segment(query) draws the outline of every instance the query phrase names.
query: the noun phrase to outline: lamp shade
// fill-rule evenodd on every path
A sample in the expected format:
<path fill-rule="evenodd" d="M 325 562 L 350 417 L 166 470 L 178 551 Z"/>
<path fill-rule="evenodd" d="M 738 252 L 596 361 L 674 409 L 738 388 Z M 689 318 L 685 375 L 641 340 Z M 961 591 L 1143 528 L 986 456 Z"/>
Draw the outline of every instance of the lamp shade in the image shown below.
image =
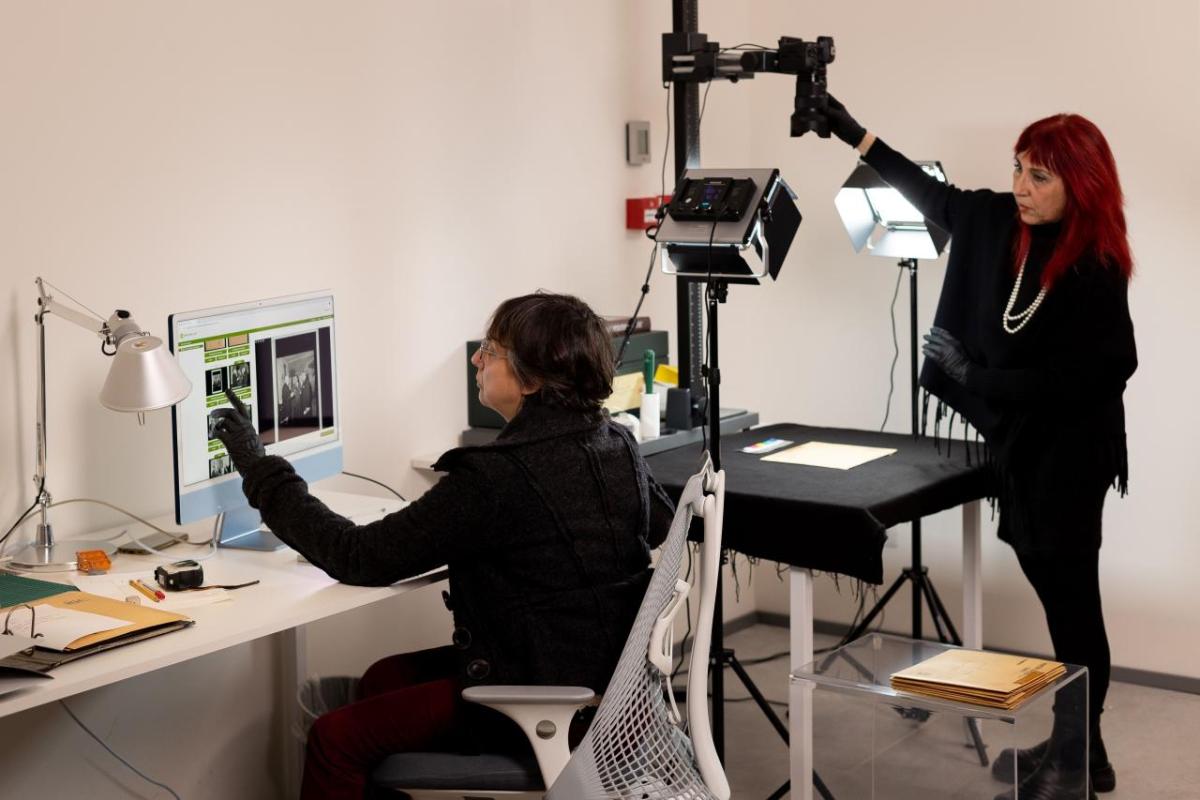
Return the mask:
<path fill-rule="evenodd" d="M 868 164 L 860 162 L 835 197 L 835 206 L 857 253 L 865 249 L 873 255 L 897 258 L 935 259 L 941 253 L 950 238 L 948 234 L 929 221 Z M 916 162 L 928 174 L 942 182 L 946 182 L 945 174 L 939 162 Z"/>
<path fill-rule="evenodd" d="M 152 335 L 126 337 L 119 345 L 100 395 L 100 402 L 109 409 L 122 412 L 144 412 L 168 407 L 184 399 L 191 391 L 191 384 L 170 351 L 161 339 Z"/>

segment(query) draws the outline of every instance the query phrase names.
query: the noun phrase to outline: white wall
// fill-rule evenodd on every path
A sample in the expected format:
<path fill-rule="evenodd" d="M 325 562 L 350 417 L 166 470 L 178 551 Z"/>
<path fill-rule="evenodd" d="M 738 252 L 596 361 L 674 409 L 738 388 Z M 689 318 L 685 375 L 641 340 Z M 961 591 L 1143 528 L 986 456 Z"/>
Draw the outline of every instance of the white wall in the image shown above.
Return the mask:
<path fill-rule="evenodd" d="M 469 2 L 457 4 L 281 2 L 175 4 L 128 2 L 0 3 L 0 331 L 0 372 L 13 378 L 0 395 L 0 517 L 13 519 L 31 500 L 35 351 L 33 277 L 42 275 L 104 314 L 120 305 L 161 334 L 168 312 L 327 286 L 337 291 L 348 466 L 418 495 L 428 484 L 407 461 L 452 443 L 465 424 L 462 348 L 501 298 L 539 287 L 575 291 L 605 313 L 629 312 L 649 253 L 641 235 L 623 231 L 623 198 L 657 192 L 665 94 L 659 84 L 659 34 L 671 26 L 668 2 Z M 1023 123 L 1066 107 L 1089 114 L 1108 133 L 1122 170 L 1140 274 L 1131 293 L 1143 363 L 1128 392 L 1133 495 L 1110 505 L 1102 564 L 1116 663 L 1199 676 L 1190 573 L 1197 560 L 1194 435 L 1187 402 L 1198 389 L 1186 348 L 1197 332 L 1184 307 L 1200 286 L 1186 259 L 1198 180 L 1200 13 L 1190 0 L 1149 4 L 1009 3 L 980 7 L 924 0 L 905 18 L 886 6 L 759 1 L 702 4 L 700 28 L 724 44 L 831 33 L 840 45 L 830 84 L 864 123 L 913 156 L 937 156 L 961 186 L 1006 186 L 1011 143 Z M 742 85 L 712 87 L 704 124 L 704 165 L 778 165 L 799 195 L 805 222 L 779 282 L 768 288 L 734 288 L 723 314 L 722 358 L 727 402 L 754 406 L 772 420 L 870 427 L 880 421 L 891 347 L 887 310 L 895 275 L 890 263 L 851 254 L 829 201 L 855 159 L 837 142 L 787 138 L 793 86 L 785 77 L 765 76 Z M 275 647 L 264 641 L 77 698 L 70 703 L 119 751 L 190 797 L 263 797 L 279 791 Z M 50 320 L 50 486 L 56 497 L 96 496 L 150 515 L 171 508 L 169 422 L 154 415 L 143 429 L 100 408 L 94 399 L 106 367 L 83 332 Z M 53 707 L 0 720 L 0 796 L 158 797 L 109 760 Z M 377 655 L 443 641 L 445 617 L 434 590 L 389 606 L 309 627 L 312 665 L 322 671 L 358 671 Z M 988 536 L 986 624 L 990 644 L 1041 649 L 1049 645 L 1010 552 Z M 957 595 L 957 518 L 928 522 L 925 553 L 945 597 Z M 633 169 L 623 163 L 623 122 L 651 119 L 656 163 Z M 60 535 L 110 524 L 116 517 L 72 506 L 55 515 Z M 658 275 L 646 309 L 665 327 L 673 327 L 674 286 Z M 760 609 L 786 610 L 785 593 L 766 571 L 753 582 Z M 943 266 L 922 270 L 922 319 L 931 317 Z M 818 616 L 847 617 L 851 601 L 821 585 Z M 890 430 L 905 429 L 903 360 Z M 907 540 L 886 552 L 890 575 L 906 560 Z M 887 621 L 902 628 L 908 614 L 900 604 Z"/>
<path fill-rule="evenodd" d="M 325 287 L 337 292 L 347 468 L 385 480 L 413 497 L 429 486 L 408 459 L 454 445 L 465 424 L 464 347 L 501 299 L 538 288 L 576 292 L 604 314 L 631 312 L 649 251 L 643 235 L 624 231 L 624 198 L 658 192 L 658 163 L 634 169 L 624 164 L 624 121 L 653 119 L 656 148 L 662 144 L 658 36 L 671 25 L 668 4 L 516 2 L 414 3 L 225 2 L 195 3 L 122 2 L 0 3 L 0 331 L 0 374 L 13 376 L 0 396 L 0 519 L 13 519 L 32 500 L 35 341 L 33 278 L 41 275 L 105 315 L 120 305 L 161 336 L 170 312 Z M 264 641 L 72 699 L 69 704 L 123 755 L 191 798 L 267 797 L 280 792 L 276 646 Z M 101 408 L 95 399 L 107 367 L 87 334 L 53 318 L 49 321 L 50 488 L 56 498 L 98 497 L 144 515 L 167 513 L 171 504 L 170 420 L 153 414 L 145 428 Z M 118 766 L 52 706 L 0 720 L 0 797 L 46 795 L 109 798 L 162 796 Z M 379 655 L 446 642 L 449 622 L 435 589 L 309 627 L 310 665 L 318 672 L 359 672 Z M 111 524 L 116 516 L 72 505 L 53 514 L 59 537 Z M 330 488 L 371 492 L 373 488 L 344 478 Z"/>
<path fill-rule="evenodd" d="M 781 33 L 836 36 L 837 59 L 830 69 L 830 87 L 864 125 L 913 158 L 940 158 L 953 182 L 964 187 L 1008 188 L 1012 145 L 1024 124 L 1064 109 L 1087 115 L 1106 132 L 1120 168 L 1137 268 L 1130 299 L 1141 363 L 1126 392 L 1131 478 L 1128 499 L 1108 498 L 1101 560 L 1102 586 L 1115 664 L 1200 678 L 1193 566 L 1200 561 L 1200 502 L 1197 485 L 1194 347 L 1200 328 L 1190 306 L 1200 287 L 1192 253 L 1200 180 L 1200 7 L 1192 0 L 1135 4 L 1112 2 L 1019 2 L 970 4 L 926 0 L 906 5 L 756 2 L 751 31 L 721 32 L 721 41 L 763 41 Z M 896 269 L 887 260 L 853 255 L 829 200 L 854 163 L 853 153 L 836 142 L 785 138 L 791 87 L 769 79 L 736 90 L 753 94 L 751 115 L 736 122 L 754 127 L 753 162 L 779 166 L 798 191 L 806 220 L 778 285 L 731 298 L 723 340 L 729 396 L 745 395 L 762 410 L 764 420 L 867 427 L 880 425 L 892 347 L 887 313 Z M 1047 652 L 1051 649 L 1039 606 L 1008 547 L 996 540 L 992 523 L 985 524 L 985 640 L 990 645 Z M 953 614 L 959 615 L 959 515 L 955 511 L 927 520 L 924 558 Z M 902 355 L 889 430 L 907 431 L 907 290 L 902 287 L 897 311 Z M 849 591 L 836 594 L 830 580 L 818 581 L 817 618 L 848 620 L 855 605 Z M 922 330 L 930 323 L 944 271 L 944 261 L 922 266 L 920 296 Z M 771 578 L 757 582 L 759 610 L 786 610 L 786 590 Z M 909 536 L 902 529 L 898 547 L 885 550 L 888 583 L 908 560 Z M 907 592 L 889 607 L 887 628 L 909 629 Z M 742 112 L 717 104 L 715 88 L 708 108 L 713 122 Z M 705 125 L 709 141 L 720 135 Z"/>

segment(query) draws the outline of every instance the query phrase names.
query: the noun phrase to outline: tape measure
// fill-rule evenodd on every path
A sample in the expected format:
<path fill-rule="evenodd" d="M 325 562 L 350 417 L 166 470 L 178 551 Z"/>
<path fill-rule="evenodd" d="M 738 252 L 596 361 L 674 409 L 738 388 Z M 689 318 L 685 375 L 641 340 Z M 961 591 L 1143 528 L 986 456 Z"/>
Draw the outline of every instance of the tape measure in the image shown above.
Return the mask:
<path fill-rule="evenodd" d="M 204 578 L 202 566 L 194 560 L 186 560 L 158 566 L 154 573 L 156 581 L 162 588 L 171 591 L 178 591 L 197 588 L 203 584 Z"/>

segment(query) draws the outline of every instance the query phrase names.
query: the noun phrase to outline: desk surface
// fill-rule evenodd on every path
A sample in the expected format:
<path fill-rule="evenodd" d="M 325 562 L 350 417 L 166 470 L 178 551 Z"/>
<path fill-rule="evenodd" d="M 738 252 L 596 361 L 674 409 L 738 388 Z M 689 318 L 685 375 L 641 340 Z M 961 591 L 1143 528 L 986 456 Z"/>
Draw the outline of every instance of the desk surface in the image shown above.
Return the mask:
<path fill-rule="evenodd" d="M 433 574 L 385 587 L 359 587 L 339 583 L 311 564 L 299 563 L 295 550 L 285 549 L 269 553 L 221 548 L 214 556 L 203 561 L 206 583 L 237 583 L 259 578 L 260 584 L 230 592 L 232 600 L 182 611 L 197 623 L 188 628 L 70 662 L 51 671 L 52 679 L 39 682 L 36 686 L 0 696 L 0 717 L 299 626 L 389 598 L 442 579 L 444 573 Z M 403 506 L 396 500 L 322 491 L 314 493 L 340 513 L 362 522 Z M 208 549 L 175 546 L 159 557 L 122 555 L 114 560 L 112 574 L 147 574 L 159 563 L 204 555 Z M 40 573 L 32 577 L 66 582 L 70 573 Z"/>
<path fill-rule="evenodd" d="M 848 429 L 822 428 L 783 423 L 722 437 L 722 465 L 727 474 L 724 540 L 727 547 L 745 554 L 812 569 L 840 573 L 878 584 L 882 582 L 882 551 L 887 528 L 985 497 L 987 490 L 987 474 L 972 450 L 970 465 L 961 440 L 947 453 L 944 440 L 939 454 L 932 439 Z M 893 448 L 898 452 L 847 471 L 763 461 L 762 456 L 742 453 L 739 449 L 772 436 L 800 444 L 811 441 Z M 658 481 L 676 497 L 701 462 L 701 445 L 693 445 L 650 456 L 646 459 Z"/>

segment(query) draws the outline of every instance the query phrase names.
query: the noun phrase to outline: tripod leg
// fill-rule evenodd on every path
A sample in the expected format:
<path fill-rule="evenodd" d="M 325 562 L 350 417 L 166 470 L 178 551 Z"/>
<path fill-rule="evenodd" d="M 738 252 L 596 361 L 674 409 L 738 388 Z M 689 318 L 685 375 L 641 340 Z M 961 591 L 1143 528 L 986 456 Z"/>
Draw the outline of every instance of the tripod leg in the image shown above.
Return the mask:
<path fill-rule="evenodd" d="M 966 721 L 969 734 L 973 745 L 977 753 L 981 766 L 986 767 L 989 765 L 989 758 L 986 751 L 986 746 L 983 741 L 979 727 L 978 720 L 974 718 L 968 718 Z"/>
<path fill-rule="evenodd" d="M 931 581 L 927 581 L 928 590 L 932 598 L 931 603 L 931 610 L 933 610 L 936 616 L 940 616 L 944 621 L 949 631 L 951 641 L 957 645 L 962 645 L 962 640 L 954 626 L 952 621 L 941 599 Z"/>
<path fill-rule="evenodd" d="M 814 770 L 813 777 L 813 784 L 820 796 L 825 800 L 836 800 L 831 792 L 817 773 Z M 790 780 L 782 785 L 773 793 L 766 800 L 778 800 L 786 795 L 790 790 Z"/>
<path fill-rule="evenodd" d="M 731 650 L 725 650 L 723 656 L 725 661 L 734 671 L 759 707 L 785 743 L 789 743 L 789 734 L 787 726 L 782 722 L 770 704 Z"/>
<path fill-rule="evenodd" d="M 847 642 L 853 641 L 862 636 L 868 629 L 877 616 L 883 611 L 887 604 L 896 593 L 912 576 L 909 570 L 905 569 L 889 588 L 880 600 L 875 604 L 867 615 L 846 637 Z"/>
<path fill-rule="evenodd" d="M 813 783 L 819 793 L 824 800 L 835 800 L 834 797 L 828 788 L 821 779 L 818 774 L 814 771 L 813 776 Z"/>
<path fill-rule="evenodd" d="M 949 642 L 938 607 L 934 599 L 932 585 L 923 569 L 921 574 L 914 576 L 914 592 L 919 591 L 924 598 L 930 610 L 932 618 L 939 640 L 944 643 Z"/>

